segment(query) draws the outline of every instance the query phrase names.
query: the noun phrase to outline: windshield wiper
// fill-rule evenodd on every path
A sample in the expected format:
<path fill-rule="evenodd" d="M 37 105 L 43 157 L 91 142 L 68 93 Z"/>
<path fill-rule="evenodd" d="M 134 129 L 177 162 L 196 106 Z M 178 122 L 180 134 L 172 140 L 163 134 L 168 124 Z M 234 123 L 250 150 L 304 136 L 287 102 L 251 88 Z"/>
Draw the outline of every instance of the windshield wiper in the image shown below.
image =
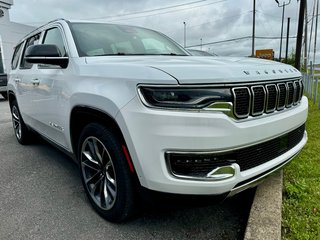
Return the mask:
<path fill-rule="evenodd" d="M 96 56 L 115 56 L 122 55 L 131 56 L 148 55 L 154 55 L 171 56 L 187 56 L 187 55 L 172 53 L 162 53 L 164 54 L 158 53 L 131 53 L 117 52 L 119 53 L 111 54 L 103 54 L 93 55 Z"/>
<path fill-rule="evenodd" d="M 160 54 L 158 55 L 171 56 L 188 56 L 184 54 L 168 53 L 166 54 Z"/>

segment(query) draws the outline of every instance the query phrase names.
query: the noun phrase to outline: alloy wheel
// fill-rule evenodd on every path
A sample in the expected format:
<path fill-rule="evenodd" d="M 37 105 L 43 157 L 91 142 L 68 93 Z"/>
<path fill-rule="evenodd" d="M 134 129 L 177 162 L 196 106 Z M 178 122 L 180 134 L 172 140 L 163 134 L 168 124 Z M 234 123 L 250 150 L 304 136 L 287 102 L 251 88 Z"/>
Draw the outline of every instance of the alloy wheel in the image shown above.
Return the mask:
<path fill-rule="evenodd" d="M 103 143 L 97 138 L 93 136 L 89 137 L 83 142 L 81 152 L 81 167 L 82 173 L 84 180 L 85 186 L 89 192 L 90 196 L 97 206 L 104 210 L 108 210 L 112 208 L 116 200 L 117 194 L 117 186 L 115 170 L 113 164 L 112 159 L 107 149 Z"/>
<path fill-rule="evenodd" d="M 15 134 L 18 139 L 21 139 L 22 130 L 21 127 L 21 121 L 19 111 L 17 107 L 15 106 L 13 106 L 12 111 L 12 118 L 14 130 Z"/>

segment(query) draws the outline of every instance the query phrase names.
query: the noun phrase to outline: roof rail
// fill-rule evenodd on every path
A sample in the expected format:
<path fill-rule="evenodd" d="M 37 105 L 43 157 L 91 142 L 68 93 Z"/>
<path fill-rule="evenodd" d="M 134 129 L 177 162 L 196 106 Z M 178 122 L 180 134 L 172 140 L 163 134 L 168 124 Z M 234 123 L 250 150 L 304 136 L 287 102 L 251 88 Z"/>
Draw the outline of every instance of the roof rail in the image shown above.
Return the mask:
<path fill-rule="evenodd" d="M 68 21 L 66 19 L 62 18 L 59 18 L 52 20 L 46 23 L 45 25 L 49 23 L 50 23 L 61 20 Z"/>

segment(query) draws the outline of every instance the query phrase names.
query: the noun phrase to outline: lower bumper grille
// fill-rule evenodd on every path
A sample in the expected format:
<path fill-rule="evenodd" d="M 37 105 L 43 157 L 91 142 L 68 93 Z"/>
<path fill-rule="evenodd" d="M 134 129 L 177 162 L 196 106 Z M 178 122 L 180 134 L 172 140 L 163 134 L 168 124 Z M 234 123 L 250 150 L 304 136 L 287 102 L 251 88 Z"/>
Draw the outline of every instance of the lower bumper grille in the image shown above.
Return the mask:
<path fill-rule="evenodd" d="M 303 138 L 305 129 L 305 125 L 303 125 L 298 128 L 288 133 L 274 139 L 248 147 L 232 151 L 217 154 L 215 153 L 189 153 L 167 152 L 165 156 L 170 170 L 174 176 L 180 176 L 200 178 L 204 178 L 213 170 L 218 167 L 231 165 L 232 163 L 236 163 L 240 166 L 240 170 L 243 171 L 250 169 L 265 163 L 274 159 L 295 147 Z"/>

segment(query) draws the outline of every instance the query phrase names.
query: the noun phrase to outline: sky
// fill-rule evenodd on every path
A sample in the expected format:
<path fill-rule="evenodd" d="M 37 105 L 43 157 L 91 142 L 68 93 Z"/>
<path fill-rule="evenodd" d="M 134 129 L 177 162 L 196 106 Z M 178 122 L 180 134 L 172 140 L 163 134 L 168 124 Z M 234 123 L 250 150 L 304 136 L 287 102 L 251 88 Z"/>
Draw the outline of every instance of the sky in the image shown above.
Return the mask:
<path fill-rule="evenodd" d="M 44 1 L 36 0 L 21 1 L 15 0 L 10 12 L 11 21 L 37 26 L 42 25 L 51 20 L 58 18 L 75 19 L 106 22 L 140 26 L 153 29 L 162 32 L 183 46 L 184 42 L 184 26 L 186 30 L 186 45 L 195 49 L 200 49 L 215 53 L 222 56 L 251 56 L 252 38 L 253 0 L 153 0 L 48 0 Z M 277 58 L 279 57 L 282 10 L 274 0 L 256 0 L 256 37 L 268 37 L 264 39 L 259 38 L 255 40 L 255 49 L 273 49 Z M 299 4 L 296 0 L 280 0 L 281 3 L 291 3 L 285 7 L 284 38 L 282 45 L 282 58 L 285 54 L 287 18 L 291 17 L 289 47 L 289 56 L 294 50 L 296 42 Z M 309 35 L 310 33 L 313 4 L 315 0 L 308 0 Z M 319 48 L 320 42 L 320 21 L 318 27 L 318 37 L 316 62 L 320 64 L 320 52 Z M 310 60 L 313 59 L 314 40 L 311 41 Z M 314 20 L 313 33 L 314 39 L 315 22 Z M 231 39 L 243 38 L 235 41 Z"/>

